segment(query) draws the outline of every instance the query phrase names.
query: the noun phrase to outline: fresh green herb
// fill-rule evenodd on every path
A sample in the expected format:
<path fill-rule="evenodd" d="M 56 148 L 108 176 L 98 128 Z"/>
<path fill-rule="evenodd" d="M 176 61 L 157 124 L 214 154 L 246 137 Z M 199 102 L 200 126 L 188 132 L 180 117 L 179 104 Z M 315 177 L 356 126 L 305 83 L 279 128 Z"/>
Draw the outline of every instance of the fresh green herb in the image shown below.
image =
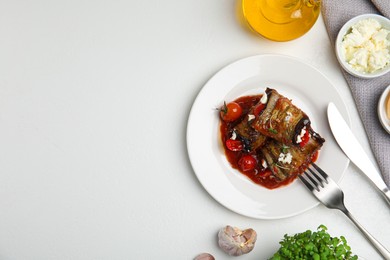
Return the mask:
<path fill-rule="evenodd" d="M 285 155 L 287 153 L 289 148 L 291 147 L 284 145 L 282 147 L 282 151 Z"/>
<path fill-rule="evenodd" d="M 285 260 L 289 259 L 316 260 L 355 260 L 359 258 L 351 253 L 351 249 L 346 240 L 342 235 L 340 238 L 330 236 L 327 232 L 327 226 L 321 225 L 317 228 L 317 232 L 313 232 L 309 230 L 302 233 L 299 233 L 292 236 L 284 235 L 284 239 L 280 243 L 281 247 L 279 249 L 269 260 Z"/>
<path fill-rule="evenodd" d="M 219 109 L 220 111 L 221 112 L 225 114 L 226 114 L 228 109 L 227 106 L 227 105 L 225 100 L 223 106 Z"/>
<path fill-rule="evenodd" d="M 278 132 L 278 131 L 271 127 L 267 130 L 270 132 L 274 134 L 277 134 Z"/>

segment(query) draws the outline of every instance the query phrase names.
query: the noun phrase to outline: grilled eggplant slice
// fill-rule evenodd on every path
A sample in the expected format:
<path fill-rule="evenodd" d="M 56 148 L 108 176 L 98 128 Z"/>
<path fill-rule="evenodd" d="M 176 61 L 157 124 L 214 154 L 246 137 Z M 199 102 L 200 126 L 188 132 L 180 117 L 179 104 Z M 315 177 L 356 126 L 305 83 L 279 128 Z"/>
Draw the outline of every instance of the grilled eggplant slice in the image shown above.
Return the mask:
<path fill-rule="evenodd" d="M 317 142 L 320 147 L 324 141 L 324 139 L 312 129 L 310 120 L 306 114 L 292 103 L 289 99 L 281 95 L 274 89 L 267 88 L 266 92 L 268 97 L 268 102 L 263 112 L 256 119 L 252 125 L 255 130 L 263 134 L 284 144 L 289 145 L 293 144 L 295 145 L 299 145 L 302 133 L 309 131 Z M 303 128 L 305 132 L 301 132 Z"/>

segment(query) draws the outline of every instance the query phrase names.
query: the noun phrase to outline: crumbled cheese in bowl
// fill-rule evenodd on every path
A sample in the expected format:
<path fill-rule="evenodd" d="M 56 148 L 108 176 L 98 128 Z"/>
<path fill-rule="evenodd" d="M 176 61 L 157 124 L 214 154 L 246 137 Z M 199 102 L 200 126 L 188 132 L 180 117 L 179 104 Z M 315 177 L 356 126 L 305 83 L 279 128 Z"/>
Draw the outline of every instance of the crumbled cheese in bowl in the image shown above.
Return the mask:
<path fill-rule="evenodd" d="M 381 69 L 390 64 L 390 31 L 382 27 L 382 26 L 378 20 L 372 18 L 368 18 L 360 21 L 353 25 L 351 29 L 344 37 L 341 45 L 343 54 L 346 61 L 355 71 L 366 73 L 372 73 Z"/>

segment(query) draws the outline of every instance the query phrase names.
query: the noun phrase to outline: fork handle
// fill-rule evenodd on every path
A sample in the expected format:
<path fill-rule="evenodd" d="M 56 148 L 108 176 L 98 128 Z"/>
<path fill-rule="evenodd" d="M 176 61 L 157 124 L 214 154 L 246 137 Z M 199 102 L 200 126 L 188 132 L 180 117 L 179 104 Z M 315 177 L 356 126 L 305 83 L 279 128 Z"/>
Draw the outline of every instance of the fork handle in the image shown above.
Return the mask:
<path fill-rule="evenodd" d="M 352 215 L 348 210 L 342 210 L 343 213 L 356 225 L 366 238 L 386 260 L 390 260 L 390 252 L 380 243 L 358 222 Z"/>

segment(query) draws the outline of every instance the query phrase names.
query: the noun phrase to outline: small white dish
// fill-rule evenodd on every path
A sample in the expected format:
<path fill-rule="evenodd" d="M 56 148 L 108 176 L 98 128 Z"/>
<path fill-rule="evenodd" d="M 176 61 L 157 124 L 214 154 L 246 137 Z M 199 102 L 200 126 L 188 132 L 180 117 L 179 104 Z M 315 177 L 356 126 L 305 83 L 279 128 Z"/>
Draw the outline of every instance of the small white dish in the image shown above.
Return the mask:
<path fill-rule="evenodd" d="M 351 32 L 351 28 L 360 21 L 371 18 L 377 20 L 381 24 L 382 28 L 387 29 L 385 30 L 390 30 L 390 20 L 383 16 L 375 14 L 364 14 L 355 17 L 346 22 L 339 32 L 335 43 L 336 55 L 339 62 L 343 69 L 347 71 L 350 74 L 357 77 L 366 79 L 375 78 L 384 75 L 390 71 L 390 63 L 387 64 L 387 66 L 379 70 L 377 70 L 371 73 L 358 71 L 352 68 L 352 66 L 346 61 L 344 53 L 342 49 L 342 43 L 345 35 Z"/>
<path fill-rule="evenodd" d="M 384 91 L 381 96 L 378 103 L 378 116 L 381 123 L 385 130 L 390 134 L 390 120 L 388 116 L 387 117 L 386 108 L 387 102 L 390 102 L 388 99 L 390 98 L 389 96 L 390 94 L 390 84 Z"/>

